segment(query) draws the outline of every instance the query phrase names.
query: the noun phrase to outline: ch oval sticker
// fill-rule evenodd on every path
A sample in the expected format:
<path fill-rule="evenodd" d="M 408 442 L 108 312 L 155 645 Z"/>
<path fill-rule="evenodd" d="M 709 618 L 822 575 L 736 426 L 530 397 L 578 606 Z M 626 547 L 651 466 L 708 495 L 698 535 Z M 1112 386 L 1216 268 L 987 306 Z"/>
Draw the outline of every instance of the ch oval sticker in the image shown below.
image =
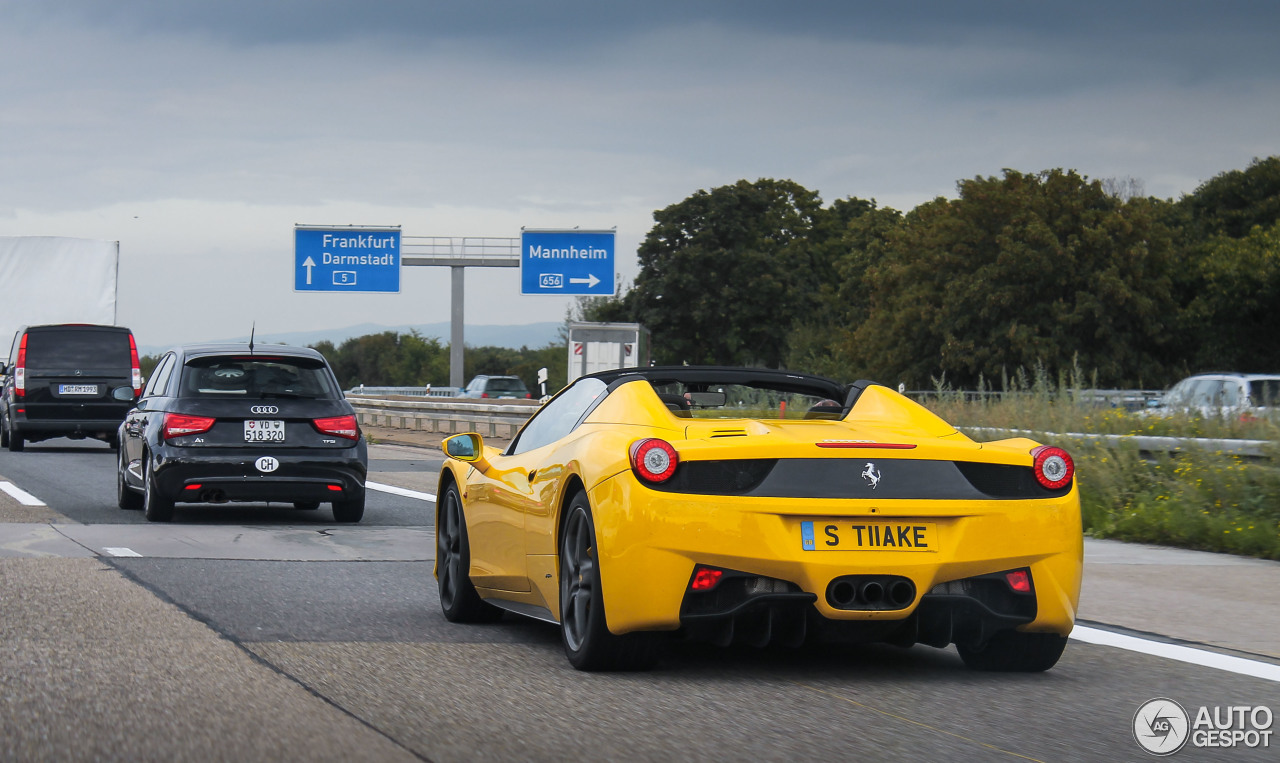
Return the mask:
<path fill-rule="evenodd" d="M 276 458 L 268 456 L 263 456 L 256 460 L 255 465 L 258 470 L 265 473 L 269 473 L 274 471 L 279 467 L 279 463 Z"/>

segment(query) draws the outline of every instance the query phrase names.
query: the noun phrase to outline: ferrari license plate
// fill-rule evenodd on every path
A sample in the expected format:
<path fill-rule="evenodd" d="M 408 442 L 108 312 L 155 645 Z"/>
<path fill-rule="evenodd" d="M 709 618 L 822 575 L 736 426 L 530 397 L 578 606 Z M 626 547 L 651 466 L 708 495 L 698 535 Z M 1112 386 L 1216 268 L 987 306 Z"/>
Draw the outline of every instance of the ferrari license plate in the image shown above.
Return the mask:
<path fill-rule="evenodd" d="M 59 395 L 98 395 L 98 385 L 87 385 L 61 384 L 59 387 Z"/>
<path fill-rule="evenodd" d="M 927 522 L 897 521 L 867 521 L 842 519 L 827 521 L 801 521 L 802 549 L 806 551 L 938 551 L 936 523 Z"/>
<path fill-rule="evenodd" d="M 245 420 L 244 425 L 244 438 L 246 442 L 285 442 L 285 422 L 280 420 Z"/>

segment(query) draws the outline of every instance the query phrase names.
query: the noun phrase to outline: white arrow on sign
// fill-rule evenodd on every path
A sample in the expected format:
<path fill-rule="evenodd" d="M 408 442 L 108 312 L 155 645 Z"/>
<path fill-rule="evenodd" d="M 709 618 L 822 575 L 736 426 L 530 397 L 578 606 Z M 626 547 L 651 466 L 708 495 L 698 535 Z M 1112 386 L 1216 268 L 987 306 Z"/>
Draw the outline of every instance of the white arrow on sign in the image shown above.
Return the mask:
<path fill-rule="evenodd" d="M 316 265 L 311 256 L 308 256 L 301 265 L 307 269 L 306 284 L 308 285 L 312 285 L 312 270 Z"/>
<path fill-rule="evenodd" d="M 572 284 L 587 284 L 590 289 L 600 282 L 600 279 L 590 273 L 588 278 L 570 278 L 569 281 Z"/>

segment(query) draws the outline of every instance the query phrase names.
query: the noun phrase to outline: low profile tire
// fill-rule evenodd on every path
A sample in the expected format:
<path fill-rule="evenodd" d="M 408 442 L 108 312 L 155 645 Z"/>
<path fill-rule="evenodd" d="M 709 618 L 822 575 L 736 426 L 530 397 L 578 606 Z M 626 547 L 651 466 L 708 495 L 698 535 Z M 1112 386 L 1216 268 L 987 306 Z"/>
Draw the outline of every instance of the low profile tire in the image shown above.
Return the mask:
<path fill-rule="evenodd" d="M 144 462 L 143 475 L 144 484 L 143 509 L 147 520 L 153 522 L 170 522 L 174 514 L 174 501 L 162 495 L 159 489 L 154 475 L 151 468 L 151 458 L 149 454 Z"/>
<path fill-rule="evenodd" d="M 569 662 L 577 669 L 587 671 L 626 670 L 641 670 L 653 667 L 657 654 L 655 636 L 649 633 L 634 633 L 618 636 L 607 629 L 604 598 L 600 580 L 593 520 L 586 493 L 579 492 L 572 500 L 567 511 L 560 547 L 560 619 L 562 639 Z"/>
<path fill-rule="evenodd" d="M 365 498 L 363 494 L 359 498 L 348 501 L 335 501 L 332 505 L 332 509 L 335 522 L 344 523 L 358 523 L 362 519 L 365 508 Z"/>
<path fill-rule="evenodd" d="M 957 644 L 957 649 L 966 666 L 973 670 L 1004 672 L 1043 672 L 1053 667 L 1062 655 L 1068 639 L 1060 635 L 1049 633 L 1025 633 L 1014 631 L 1001 631 L 993 636 L 985 645 L 978 649 Z"/>
<path fill-rule="evenodd" d="M 138 510 L 143 508 L 144 497 L 128 487 L 126 479 L 126 466 L 123 451 L 118 460 L 117 477 L 117 499 L 119 508 L 123 510 Z"/>
<path fill-rule="evenodd" d="M 8 448 L 9 437 L 7 418 L 4 413 L 0 410 L 0 448 Z"/>
<path fill-rule="evenodd" d="M 502 610 L 484 601 L 478 593 L 469 577 L 470 557 L 469 541 L 461 502 L 457 486 L 451 484 L 445 491 L 441 500 L 437 526 L 437 581 L 442 611 L 448 621 L 458 623 L 494 622 L 502 616 Z"/>
<path fill-rule="evenodd" d="M 310 500 L 306 501 L 294 501 L 293 505 L 295 509 L 309 511 L 318 509 L 320 505 L 319 501 Z"/>

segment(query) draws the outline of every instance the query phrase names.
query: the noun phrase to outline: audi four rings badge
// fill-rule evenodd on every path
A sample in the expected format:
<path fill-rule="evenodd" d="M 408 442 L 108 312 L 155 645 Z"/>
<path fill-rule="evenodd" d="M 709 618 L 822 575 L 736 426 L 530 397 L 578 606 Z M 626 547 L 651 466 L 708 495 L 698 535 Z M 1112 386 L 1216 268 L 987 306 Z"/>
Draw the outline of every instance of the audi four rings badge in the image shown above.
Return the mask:
<path fill-rule="evenodd" d="M 251 413 L 257 415 L 279 414 L 279 408 L 276 406 L 270 406 L 260 405 L 251 407 Z"/>

